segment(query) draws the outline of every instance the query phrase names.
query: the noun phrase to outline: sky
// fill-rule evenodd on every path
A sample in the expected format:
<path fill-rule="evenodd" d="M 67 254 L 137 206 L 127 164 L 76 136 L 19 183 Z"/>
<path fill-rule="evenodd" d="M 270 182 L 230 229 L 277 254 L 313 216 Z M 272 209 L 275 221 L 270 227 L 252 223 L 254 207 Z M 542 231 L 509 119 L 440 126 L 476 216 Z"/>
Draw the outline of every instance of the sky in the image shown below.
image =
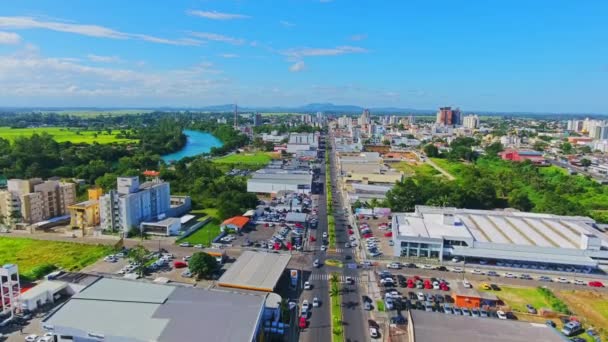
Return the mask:
<path fill-rule="evenodd" d="M 589 113 L 608 113 L 608 0 L 525 0 L 443 0 L 223 0 L 143 1 L 139 0 L 69 1 L 22 0 L 2 2 L 0 13 L 0 106 L 111 107 L 195 107 L 232 103 L 248 106 L 293 106 L 323 102 L 371 107 L 394 107 L 430 109 L 451 105 L 460 107 L 465 111 Z"/>

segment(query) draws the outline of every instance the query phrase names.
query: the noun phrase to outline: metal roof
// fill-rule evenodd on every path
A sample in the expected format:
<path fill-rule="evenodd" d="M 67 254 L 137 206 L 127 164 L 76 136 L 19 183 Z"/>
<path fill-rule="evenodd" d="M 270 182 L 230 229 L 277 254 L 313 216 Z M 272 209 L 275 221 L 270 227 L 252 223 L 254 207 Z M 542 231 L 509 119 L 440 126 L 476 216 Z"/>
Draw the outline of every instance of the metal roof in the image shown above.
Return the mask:
<path fill-rule="evenodd" d="M 475 247 L 475 248 L 456 246 L 452 246 L 453 250 L 452 254 L 459 256 L 507 260 L 512 260 L 533 262 L 557 264 L 574 265 L 590 267 L 597 267 L 598 263 L 591 258 L 586 256 L 566 254 L 560 254 L 558 249 L 553 253 L 544 253 L 539 250 L 537 251 L 524 251 L 512 249 L 484 248 Z"/>
<path fill-rule="evenodd" d="M 540 323 L 533 323 L 521 322 L 513 320 L 483 319 L 453 315 L 447 315 L 417 310 L 411 310 L 411 317 L 415 342 L 483 342 L 487 341 L 500 342 L 527 342 L 532 341 L 555 342 L 565 342 L 561 335 L 554 329 Z"/>
<path fill-rule="evenodd" d="M 37 285 L 24 292 L 20 296 L 20 300 L 27 300 L 34 299 L 43 294 L 49 293 L 54 294 L 62 290 L 67 287 L 68 283 L 63 281 L 52 281 L 48 280 L 44 281 Z"/>
<path fill-rule="evenodd" d="M 309 214 L 303 213 L 288 212 L 286 216 L 285 221 L 290 222 L 306 222 L 308 215 Z"/>
<path fill-rule="evenodd" d="M 218 282 L 220 286 L 254 290 L 272 292 L 288 263 L 291 257 L 289 254 L 284 254 L 265 252 L 244 251 L 237 260 L 221 277 Z"/>

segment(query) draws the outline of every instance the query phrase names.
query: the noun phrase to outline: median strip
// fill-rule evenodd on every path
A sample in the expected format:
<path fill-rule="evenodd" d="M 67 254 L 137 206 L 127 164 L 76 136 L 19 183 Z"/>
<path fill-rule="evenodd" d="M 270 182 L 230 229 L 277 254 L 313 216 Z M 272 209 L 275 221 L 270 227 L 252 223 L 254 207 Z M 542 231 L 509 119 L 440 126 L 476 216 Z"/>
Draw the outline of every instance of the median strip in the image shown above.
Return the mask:
<path fill-rule="evenodd" d="M 344 341 L 344 332 L 342 318 L 342 311 L 341 309 L 342 305 L 341 294 L 339 286 L 339 275 L 336 273 L 332 273 L 330 280 L 330 287 L 331 309 L 332 335 L 332 341 Z"/>

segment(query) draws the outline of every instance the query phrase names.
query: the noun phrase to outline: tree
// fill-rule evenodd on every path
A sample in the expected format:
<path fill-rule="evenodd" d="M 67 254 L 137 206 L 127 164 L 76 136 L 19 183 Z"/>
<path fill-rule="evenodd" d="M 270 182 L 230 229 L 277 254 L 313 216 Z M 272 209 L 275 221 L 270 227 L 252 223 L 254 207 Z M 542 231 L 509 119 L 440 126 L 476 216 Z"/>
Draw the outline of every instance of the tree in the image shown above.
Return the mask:
<path fill-rule="evenodd" d="M 515 189 L 509 194 L 508 199 L 508 203 L 510 207 L 518 209 L 527 212 L 531 210 L 535 206 L 529 198 L 526 192 L 519 189 Z"/>
<path fill-rule="evenodd" d="M 189 269 L 192 274 L 196 276 L 197 279 L 209 279 L 213 274 L 219 267 L 217 260 L 212 256 L 207 253 L 203 252 L 200 252 L 193 254 L 188 263 Z"/>
<path fill-rule="evenodd" d="M 423 149 L 425 154 L 429 157 L 433 158 L 434 157 L 438 157 L 439 155 L 439 151 L 437 147 L 433 144 L 426 144 Z"/>
<path fill-rule="evenodd" d="M 580 148 L 580 152 L 584 154 L 591 154 L 592 152 L 592 150 L 590 146 L 586 145 L 585 145 Z"/>
<path fill-rule="evenodd" d="M 570 154 L 573 152 L 573 148 L 571 144 L 569 142 L 565 142 L 561 144 L 560 148 L 564 154 Z"/>
<path fill-rule="evenodd" d="M 583 167 L 587 167 L 591 165 L 591 161 L 588 159 L 584 158 L 580 160 L 580 162 Z"/>
<path fill-rule="evenodd" d="M 496 142 L 486 146 L 485 151 L 488 156 L 496 156 L 498 153 L 503 151 L 503 147 L 501 143 L 500 142 Z"/>
<path fill-rule="evenodd" d="M 387 146 L 391 144 L 390 140 L 389 140 L 386 139 L 382 141 L 383 145 L 387 145 Z"/>
<path fill-rule="evenodd" d="M 386 202 L 393 211 L 402 212 L 413 212 L 415 205 L 422 203 L 422 197 L 417 184 L 410 178 L 407 178 L 402 181 L 395 184 L 393 188 L 386 193 Z"/>
<path fill-rule="evenodd" d="M 544 151 L 547 146 L 547 143 L 543 142 L 544 141 L 539 141 L 537 140 L 533 145 L 533 149 L 537 151 Z"/>
<path fill-rule="evenodd" d="M 145 270 L 145 264 L 148 259 L 149 251 L 145 247 L 141 245 L 137 245 L 137 246 L 131 249 L 128 254 L 128 258 L 136 264 L 136 271 L 139 276 L 143 277 Z"/>

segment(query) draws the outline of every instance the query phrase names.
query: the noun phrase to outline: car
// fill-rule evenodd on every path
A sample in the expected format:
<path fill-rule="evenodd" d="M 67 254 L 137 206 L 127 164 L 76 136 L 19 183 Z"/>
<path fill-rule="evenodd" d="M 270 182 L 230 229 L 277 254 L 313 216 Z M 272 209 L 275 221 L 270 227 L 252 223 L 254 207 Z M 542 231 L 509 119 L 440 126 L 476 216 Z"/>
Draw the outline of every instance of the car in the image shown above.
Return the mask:
<path fill-rule="evenodd" d="M 459 267 L 455 267 L 451 269 L 452 272 L 457 273 L 462 273 L 465 271 L 461 268 Z"/>
<path fill-rule="evenodd" d="M 553 281 L 550 277 L 546 276 L 540 276 L 538 279 L 538 281 L 548 282 L 552 282 Z"/>
<path fill-rule="evenodd" d="M 417 300 L 422 301 L 426 300 L 425 299 L 425 296 L 423 292 L 418 292 L 417 295 Z"/>
<path fill-rule="evenodd" d="M 445 314 L 454 314 L 452 307 L 450 304 L 446 303 L 443 308 Z"/>
<path fill-rule="evenodd" d="M 561 277 L 559 277 L 555 279 L 557 281 L 555 282 L 562 283 L 566 284 L 570 282 L 568 279 Z"/>
<path fill-rule="evenodd" d="M 27 336 L 26 335 L 25 340 L 27 342 L 36 342 L 38 339 L 39 338 L 38 335 L 35 334 L 31 334 Z"/>
<path fill-rule="evenodd" d="M 306 310 L 306 311 L 310 309 L 310 305 L 308 300 L 303 300 L 302 304 L 301 306 L 302 310 Z"/>
<path fill-rule="evenodd" d="M 548 320 L 544 323 L 548 326 L 554 328 L 556 327 L 556 323 L 555 322 L 551 320 Z"/>
<path fill-rule="evenodd" d="M 491 283 L 493 284 L 490 284 L 491 289 L 494 291 L 498 291 L 502 290 L 500 288 L 497 284 Z"/>
<path fill-rule="evenodd" d="M 500 310 L 497 310 L 496 312 L 498 319 L 505 320 L 507 319 L 507 316 L 504 311 Z"/>
<path fill-rule="evenodd" d="M 565 324 L 561 330 L 562 333 L 568 337 L 576 335 L 584 331 L 580 322 L 576 321 L 570 321 Z"/>
<path fill-rule="evenodd" d="M 181 273 L 181 275 L 182 277 L 191 278 L 193 275 L 191 271 L 189 270 L 185 270 L 185 271 Z"/>
<path fill-rule="evenodd" d="M 397 316 L 391 317 L 391 323 L 400 325 L 402 324 L 406 324 L 406 320 L 404 316 L 399 315 Z"/>
<path fill-rule="evenodd" d="M 484 309 L 480 309 L 479 313 L 480 315 L 480 317 L 485 318 L 489 316 L 488 313 L 489 312 Z"/>
<path fill-rule="evenodd" d="M 390 298 L 385 298 L 385 303 L 386 309 L 391 310 L 395 309 L 394 308 L 394 303 L 393 299 L 389 297 Z"/>
<path fill-rule="evenodd" d="M 530 304 L 526 304 L 526 308 L 529 314 L 537 314 L 537 312 L 536 308 L 535 308 Z"/>
<path fill-rule="evenodd" d="M 365 301 L 364 304 L 364 310 L 370 311 L 372 310 L 372 306 L 370 302 L 369 301 Z"/>
<path fill-rule="evenodd" d="M 522 274 L 518 277 L 521 279 L 530 280 L 532 280 L 532 277 L 528 274 Z"/>
<path fill-rule="evenodd" d="M 304 289 L 307 290 L 311 290 L 312 288 L 312 284 L 308 281 L 307 280 L 304 284 Z"/>
<path fill-rule="evenodd" d="M 378 330 L 374 327 L 370 327 L 369 329 L 370 337 L 375 339 L 379 337 L 379 335 Z"/>
<path fill-rule="evenodd" d="M 323 232 L 322 236 L 323 238 L 327 238 L 328 236 L 327 232 Z"/>
<path fill-rule="evenodd" d="M 452 260 L 452 262 L 460 262 L 461 260 L 461 258 L 457 257 L 453 257 Z"/>
<path fill-rule="evenodd" d="M 584 280 L 576 279 L 572 282 L 576 285 L 586 285 L 588 284 L 583 281 Z"/>
<path fill-rule="evenodd" d="M 512 273 L 508 272 L 507 272 L 503 275 L 507 278 L 516 278 L 516 275 Z"/>
<path fill-rule="evenodd" d="M 480 317 L 480 313 L 478 309 L 477 308 L 473 308 L 469 311 L 471 312 L 471 316 L 474 317 Z"/>
<path fill-rule="evenodd" d="M 326 246 L 325 245 L 321 245 L 320 248 L 321 251 L 325 251 L 326 250 Z"/>
<path fill-rule="evenodd" d="M 391 278 L 382 278 L 380 281 L 381 284 L 386 286 L 387 285 L 393 285 L 394 283 L 393 279 Z"/>
<path fill-rule="evenodd" d="M 349 284 L 353 284 L 354 283 L 354 279 L 350 276 L 347 276 L 345 279 L 345 283 Z"/>
<path fill-rule="evenodd" d="M 192 247 L 197 248 L 201 249 L 205 247 L 204 246 L 203 244 L 196 244 Z"/>
<path fill-rule="evenodd" d="M 604 287 L 604 284 L 602 282 L 598 281 L 591 281 L 587 284 L 591 287 Z"/>
<path fill-rule="evenodd" d="M 346 242 L 344 245 L 345 248 L 350 248 L 351 247 L 349 242 Z"/>
<path fill-rule="evenodd" d="M 456 315 L 462 315 L 462 312 L 460 308 L 458 307 L 453 307 L 453 313 Z"/>
<path fill-rule="evenodd" d="M 471 313 L 468 308 L 464 307 L 462 309 L 461 307 L 462 315 L 465 316 L 470 316 L 471 314 Z"/>
<path fill-rule="evenodd" d="M 579 337 L 574 337 L 570 338 L 570 341 L 575 342 L 585 342 L 587 341 L 583 338 Z"/>
<path fill-rule="evenodd" d="M 491 286 L 490 285 L 486 283 L 483 283 L 480 285 L 481 289 L 486 290 L 491 290 Z"/>
<path fill-rule="evenodd" d="M 468 281 L 467 280 L 463 280 L 463 282 L 462 282 L 464 287 L 467 288 L 472 288 L 472 284 Z"/>
<path fill-rule="evenodd" d="M 478 269 L 474 269 L 470 272 L 473 274 L 479 275 L 483 275 L 484 273 L 484 272 Z"/>
<path fill-rule="evenodd" d="M 192 247 L 192 244 L 188 242 L 182 242 L 184 243 L 180 243 L 179 246 L 182 247 Z"/>
<path fill-rule="evenodd" d="M 431 265 L 425 264 L 420 267 L 423 269 L 433 269 L 435 268 Z"/>
<path fill-rule="evenodd" d="M 313 267 L 317 268 L 320 267 L 320 263 L 319 259 L 315 259 L 313 263 Z"/>
<path fill-rule="evenodd" d="M 499 275 L 497 272 L 493 271 L 488 271 L 487 274 L 489 276 L 494 276 L 498 277 Z"/>
<path fill-rule="evenodd" d="M 299 318 L 299 322 L 298 325 L 300 329 L 305 329 L 307 326 L 307 322 L 306 317 L 302 316 Z"/>
<path fill-rule="evenodd" d="M 381 252 L 374 252 L 370 254 L 372 255 L 370 256 L 374 257 L 378 257 L 384 254 Z"/>
<path fill-rule="evenodd" d="M 394 269 L 400 269 L 401 267 L 400 263 L 394 262 L 387 265 L 387 268 Z"/>
<path fill-rule="evenodd" d="M 320 306 L 320 302 L 318 298 L 316 297 L 314 297 L 312 302 L 312 306 L 314 307 L 318 307 Z"/>

